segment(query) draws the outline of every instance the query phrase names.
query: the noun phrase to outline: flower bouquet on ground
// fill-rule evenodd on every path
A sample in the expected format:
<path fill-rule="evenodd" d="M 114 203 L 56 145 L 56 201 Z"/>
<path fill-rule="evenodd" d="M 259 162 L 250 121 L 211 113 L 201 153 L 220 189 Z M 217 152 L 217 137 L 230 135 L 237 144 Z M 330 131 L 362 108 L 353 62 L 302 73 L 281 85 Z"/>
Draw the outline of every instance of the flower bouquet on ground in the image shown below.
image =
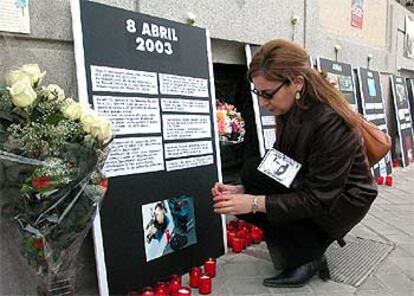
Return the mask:
<path fill-rule="evenodd" d="M 85 237 L 89 230 L 99 205 L 106 191 L 107 183 L 100 170 L 109 151 L 108 145 L 112 138 L 112 129 L 109 121 L 100 117 L 87 105 L 83 105 L 70 98 L 65 98 L 64 91 L 57 85 L 42 86 L 41 82 L 45 72 L 41 72 L 38 66 L 31 64 L 10 72 L 5 77 L 4 81 L 0 81 L 0 199 L 2 219 L 7 223 L 7 233 L 14 238 L 20 252 L 39 279 L 37 292 L 42 295 L 69 295 L 74 294 L 75 258 Z"/>
<path fill-rule="evenodd" d="M 234 144 L 243 142 L 245 133 L 245 124 L 243 119 L 241 115 L 233 105 L 217 101 L 216 106 L 216 117 L 218 128 L 220 144 Z"/>

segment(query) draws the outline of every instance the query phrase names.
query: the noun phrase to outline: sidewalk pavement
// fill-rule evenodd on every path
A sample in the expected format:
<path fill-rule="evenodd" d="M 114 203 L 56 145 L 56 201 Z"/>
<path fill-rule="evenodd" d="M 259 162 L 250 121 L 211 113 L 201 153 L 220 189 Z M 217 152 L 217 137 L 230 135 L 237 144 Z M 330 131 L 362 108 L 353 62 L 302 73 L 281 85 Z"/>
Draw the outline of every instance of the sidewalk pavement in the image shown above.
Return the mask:
<path fill-rule="evenodd" d="M 388 255 L 384 261 L 377 265 L 373 272 L 360 287 L 356 288 L 352 286 L 331 281 L 324 282 L 315 276 L 306 286 L 300 288 L 268 288 L 262 285 L 263 278 L 274 276 L 274 270 L 271 262 L 245 253 L 237 254 L 230 252 L 218 259 L 218 275 L 214 278 L 212 295 L 228 296 L 245 295 L 253 296 L 257 295 L 266 296 L 274 295 L 307 296 L 317 295 L 326 296 L 405 296 L 414 295 L 414 164 L 406 168 L 397 168 L 393 175 L 393 186 L 389 187 L 384 185 L 379 186 L 379 195 L 364 220 L 351 231 L 350 236 L 357 236 L 383 242 L 393 242 L 395 246 L 394 250 Z M 187 283 L 188 279 L 184 277 L 183 284 Z M 198 295 L 194 289 L 192 295 Z"/>

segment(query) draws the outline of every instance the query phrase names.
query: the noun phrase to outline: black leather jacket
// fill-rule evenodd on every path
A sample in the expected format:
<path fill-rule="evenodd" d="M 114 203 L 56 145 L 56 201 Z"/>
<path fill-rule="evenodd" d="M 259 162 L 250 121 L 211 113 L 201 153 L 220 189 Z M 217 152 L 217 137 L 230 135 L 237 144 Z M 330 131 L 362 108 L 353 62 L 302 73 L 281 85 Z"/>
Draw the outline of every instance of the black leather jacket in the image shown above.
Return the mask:
<path fill-rule="evenodd" d="M 310 218 L 331 237 L 336 239 L 342 237 L 364 217 L 377 195 L 377 187 L 371 175 L 370 169 L 363 149 L 360 136 L 357 130 L 349 128 L 346 124 L 330 106 L 320 103 L 315 103 L 304 110 L 296 106 L 285 115 L 281 116 L 277 140 L 273 147 L 302 164 L 301 168 L 292 185 L 290 192 L 268 194 L 265 201 L 267 216 L 270 223 L 281 223 L 304 218 Z"/>

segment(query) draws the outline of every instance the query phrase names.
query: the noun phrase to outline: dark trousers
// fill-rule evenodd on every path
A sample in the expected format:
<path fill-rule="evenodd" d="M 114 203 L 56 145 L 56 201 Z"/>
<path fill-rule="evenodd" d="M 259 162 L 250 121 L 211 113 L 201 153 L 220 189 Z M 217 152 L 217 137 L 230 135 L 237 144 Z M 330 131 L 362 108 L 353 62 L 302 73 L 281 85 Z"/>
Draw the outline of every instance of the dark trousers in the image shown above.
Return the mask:
<path fill-rule="evenodd" d="M 238 215 L 237 217 L 246 221 L 263 229 L 265 236 L 265 240 L 271 256 L 275 269 L 279 269 L 294 268 L 319 258 L 323 255 L 329 245 L 334 239 L 331 238 L 310 219 L 301 219 L 279 224 L 271 224 L 264 213 Z M 260 159 L 251 159 L 244 164 L 242 175 L 242 183 L 245 187 L 247 194 L 260 195 L 283 193 L 289 192 L 291 190 L 278 183 L 257 170 Z"/>

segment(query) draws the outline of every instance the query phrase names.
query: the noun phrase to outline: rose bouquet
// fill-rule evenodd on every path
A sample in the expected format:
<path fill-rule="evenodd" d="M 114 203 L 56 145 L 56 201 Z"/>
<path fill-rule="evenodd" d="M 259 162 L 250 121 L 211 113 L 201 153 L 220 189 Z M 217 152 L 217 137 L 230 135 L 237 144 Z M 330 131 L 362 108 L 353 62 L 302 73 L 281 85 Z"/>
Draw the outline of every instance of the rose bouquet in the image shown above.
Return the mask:
<path fill-rule="evenodd" d="M 86 235 L 91 227 L 94 216 L 106 190 L 107 183 L 100 172 L 109 149 L 108 145 L 112 138 L 111 123 L 106 119 L 100 118 L 88 105 L 79 103 L 70 98 L 66 98 L 64 92 L 58 85 L 52 84 L 45 87 L 40 84 L 46 72 L 41 72 L 37 65 L 31 64 L 9 72 L 0 83 L 0 200 L 3 217 L 8 224 L 7 229 L 18 244 L 20 252 L 39 277 L 39 293 L 43 295 L 73 294 L 74 260 Z"/>
<path fill-rule="evenodd" d="M 218 128 L 220 142 L 225 143 L 239 143 L 243 142 L 245 133 L 245 124 L 243 119 L 241 115 L 233 105 L 225 103 L 218 101 L 216 104 L 216 117 Z"/>

